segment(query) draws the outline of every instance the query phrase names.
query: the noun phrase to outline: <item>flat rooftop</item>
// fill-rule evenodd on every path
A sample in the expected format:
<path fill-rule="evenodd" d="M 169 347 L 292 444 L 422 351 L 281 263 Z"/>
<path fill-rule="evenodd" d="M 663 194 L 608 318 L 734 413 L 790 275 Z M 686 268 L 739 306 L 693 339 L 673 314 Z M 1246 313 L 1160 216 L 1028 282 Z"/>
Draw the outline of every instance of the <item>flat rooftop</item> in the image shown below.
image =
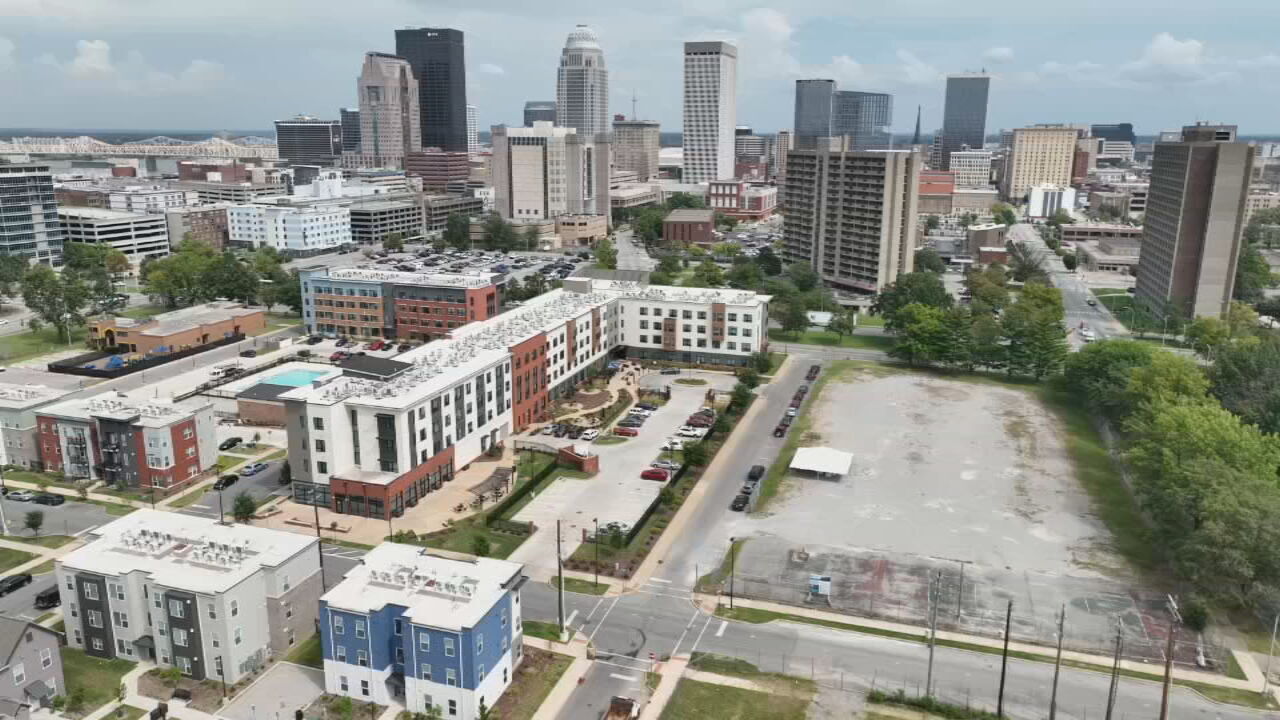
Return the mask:
<path fill-rule="evenodd" d="M 142 213 L 101 208 L 95 208 L 75 206 L 60 206 L 57 212 L 61 215 L 89 220 L 108 221 L 145 220 L 164 220 L 164 215 Z"/>
<path fill-rule="evenodd" d="M 475 626 L 509 590 L 518 587 L 523 577 L 523 565 L 503 560 L 476 558 L 398 543 L 382 543 L 367 553 L 360 564 L 347 573 L 344 579 L 321 598 L 332 608 L 361 613 L 373 612 L 390 604 L 406 607 L 404 616 L 414 624 L 455 631 Z"/>
<path fill-rule="evenodd" d="M 686 208 L 673 210 L 666 216 L 665 221 L 670 222 L 710 222 L 714 216 L 714 210 L 708 209 L 698 209 Z"/>
<path fill-rule="evenodd" d="M 115 324 L 117 328 L 138 329 L 145 335 L 152 336 L 164 336 L 196 328 L 204 325 L 265 311 L 261 308 L 254 308 L 233 302 L 221 301 L 203 304 L 159 314 L 140 320 L 119 316 L 115 316 Z"/>
<path fill-rule="evenodd" d="M 39 414 L 87 421 L 91 416 L 134 423 L 144 427 L 165 427 L 192 415 L 211 404 L 207 399 L 193 398 L 177 402 L 163 399 L 145 397 L 133 398 L 124 393 L 113 391 L 108 391 L 95 396 L 70 399 L 43 408 Z"/>
<path fill-rule="evenodd" d="M 479 289 L 493 285 L 495 280 L 502 276 L 497 273 L 480 272 L 474 273 L 446 273 L 410 272 L 353 267 L 345 268 L 330 268 L 327 277 L 333 280 L 343 280 L 403 284 L 439 287 Z M 319 280 L 324 276 L 313 276 L 311 280 Z"/>
<path fill-rule="evenodd" d="M 75 391 L 75 388 L 55 388 L 42 385 L 20 384 L 5 382 L 0 382 L 0 409 L 7 410 L 22 410 L 47 404 Z"/>
<path fill-rule="evenodd" d="M 147 573 L 155 584 L 196 593 L 217 593 L 227 590 L 265 567 L 277 567 L 317 542 L 316 538 L 294 533 L 239 524 L 223 525 L 214 520 L 162 511 L 140 509 L 93 531 L 89 544 L 62 557 L 59 562 L 64 569 L 119 575 L 139 571 Z"/>

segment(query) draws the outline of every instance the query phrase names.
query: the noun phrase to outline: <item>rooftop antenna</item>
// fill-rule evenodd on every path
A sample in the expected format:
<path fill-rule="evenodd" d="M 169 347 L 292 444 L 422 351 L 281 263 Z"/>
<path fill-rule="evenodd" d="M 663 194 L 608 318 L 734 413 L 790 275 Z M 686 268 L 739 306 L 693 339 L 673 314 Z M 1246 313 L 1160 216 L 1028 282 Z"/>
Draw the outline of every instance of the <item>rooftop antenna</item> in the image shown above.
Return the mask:
<path fill-rule="evenodd" d="M 636 106 L 637 98 L 635 90 L 633 88 L 632 105 L 632 115 L 631 117 L 633 121 L 638 120 L 638 116 L 636 110 Z"/>

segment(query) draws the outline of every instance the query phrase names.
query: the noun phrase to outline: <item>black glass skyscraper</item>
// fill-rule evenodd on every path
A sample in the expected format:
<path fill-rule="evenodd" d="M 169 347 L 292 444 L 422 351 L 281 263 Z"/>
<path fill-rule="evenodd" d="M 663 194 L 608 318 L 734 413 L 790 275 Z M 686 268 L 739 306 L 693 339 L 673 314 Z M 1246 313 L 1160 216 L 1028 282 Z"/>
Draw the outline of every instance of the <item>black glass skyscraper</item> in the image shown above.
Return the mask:
<path fill-rule="evenodd" d="M 419 84 L 419 108 L 422 146 L 464 152 L 468 150 L 464 45 L 464 33 L 459 30 L 443 28 L 414 28 L 395 31 L 396 55 L 409 62 Z"/>
<path fill-rule="evenodd" d="M 1101 138 L 1105 140 L 1121 142 L 1128 142 L 1131 144 L 1136 144 L 1136 136 L 1131 123 L 1119 123 L 1117 124 L 1096 124 L 1091 126 L 1091 135 L 1097 138 Z"/>
<path fill-rule="evenodd" d="M 798 150 L 816 149 L 818 138 L 830 138 L 833 134 L 832 125 L 836 84 L 834 80 L 826 79 L 805 79 L 796 81 L 794 116 L 794 147 Z"/>
<path fill-rule="evenodd" d="M 795 149 L 823 149 L 827 147 L 819 138 L 847 137 L 849 150 L 869 150 L 888 149 L 891 143 L 892 95 L 858 91 L 839 91 L 835 81 L 828 79 L 796 80 L 794 129 L 795 135 Z"/>
<path fill-rule="evenodd" d="M 949 169 L 949 155 L 966 147 L 977 150 L 983 147 L 985 140 L 985 127 L 991 76 L 984 74 L 967 74 L 948 75 L 946 88 L 941 155 L 942 169 Z"/>

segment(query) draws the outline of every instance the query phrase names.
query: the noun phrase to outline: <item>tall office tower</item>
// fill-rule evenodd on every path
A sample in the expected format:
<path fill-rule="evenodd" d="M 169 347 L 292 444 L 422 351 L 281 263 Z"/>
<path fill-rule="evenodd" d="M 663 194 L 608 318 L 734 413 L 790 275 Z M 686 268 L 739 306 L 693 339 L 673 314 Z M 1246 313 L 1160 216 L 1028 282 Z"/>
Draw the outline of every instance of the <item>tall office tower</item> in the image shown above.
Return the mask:
<path fill-rule="evenodd" d="M 613 165 L 616 170 L 636 172 L 639 182 L 645 182 L 658 176 L 658 162 L 660 147 L 660 127 L 658 122 L 643 120 L 613 120 Z"/>
<path fill-rule="evenodd" d="M 766 156 L 766 138 L 754 134 L 749 126 L 737 126 L 735 130 L 735 158 L 760 158 Z"/>
<path fill-rule="evenodd" d="M 472 105 L 466 105 L 467 117 L 467 152 L 474 154 L 479 153 L 480 149 L 480 145 L 478 139 L 478 110 L 476 106 Z"/>
<path fill-rule="evenodd" d="M 892 120 L 892 96 L 888 94 L 857 91 L 839 91 L 835 93 L 832 110 L 832 135 L 851 137 L 850 150 L 873 150 L 890 149 L 892 142 L 891 128 Z"/>
<path fill-rule="evenodd" d="M 587 25 L 577 25 L 574 31 L 569 34 L 561 55 L 557 75 L 556 126 L 575 128 L 582 137 L 608 132 L 608 72 L 596 34 Z"/>
<path fill-rule="evenodd" d="M 834 80 L 824 79 L 805 79 L 796 81 L 794 115 L 794 147 L 799 150 L 810 150 L 819 147 L 819 138 L 828 138 L 834 136 L 832 122 L 836 91 L 836 84 Z"/>
<path fill-rule="evenodd" d="M 339 112 L 342 137 L 342 150 L 348 153 L 359 152 L 361 135 L 359 108 L 341 108 Z"/>
<path fill-rule="evenodd" d="M 557 103 L 554 101 L 526 101 L 523 112 L 523 123 L 524 127 L 532 127 L 532 123 L 536 121 L 545 121 L 554 123 L 556 119 L 556 113 Z"/>
<path fill-rule="evenodd" d="M 21 257 L 28 261 L 57 266 L 62 264 L 63 243 L 65 235 L 60 223 L 50 165 L 37 163 L 25 164 L 0 164 L 0 226 L 0 254 Z"/>
<path fill-rule="evenodd" d="M 1078 136 L 1077 129 L 1061 125 L 1038 125 L 1026 128 L 1013 129 L 1013 146 L 1007 155 L 1005 170 L 1001 179 L 1001 191 L 1005 197 L 1016 201 L 1022 199 L 1032 186 L 1048 184 L 1059 187 L 1070 186 Z"/>
<path fill-rule="evenodd" d="M 299 115 L 289 120 L 276 121 L 275 125 L 278 151 L 279 157 L 295 165 L 335 166 L 340 158 L 343 150 L 341 121 L 323 120 L 303 115 Z"/>
<path fill-rule="evenodd" d="M 734 175 L 734 132 L 736 125 L 737 48 L 729 43 L 714 41 L 710 42 L 686 42 L 684 46 L 683 152 L 683 182 L 698 183 L 730 178 Z"/>
<path fill-rule="evenodd" d="M 365 57 L 363 69 L 358 81 L 358 95 L 360 99 L 361 152 L 344 154 L 344 166 L 403 168 L 405 155 L 422 150 L 421 131 L 418 121 L 420 93 L 417 80 L 409 63 L 398 56 L 370 51 Z"/>
<path fill-rule="evenodd" d="M 1249 144 L 1236 141 L 1236 126 L 1200 124 L 1183 128 L 1180 142 L 1159 142 L 1155 146 L 1137 277 L 1136 297 L 1155 313 L 1174 311 L 1189 317 L 1224 315 L 1232 298 L 1254 156 Z"/>
<path fill-rule="evenodd" d="M 982 149 L 985 141 L 985 127 L 991 76 L 985 74 L 965 73 L 948 76 L 946 87 L 941 154 L 941 169 L 949 169 L 949 153 L 964 149 Z"/>
<path fill-rule="evenodd" d="M 1115 124 L 1096 124 L 1091 126 L 1090 131 L 1090 136 L 1106 140 L 1120 142 L 1127 142 L 1132 145 L 1136 145 L 1136 136 L 1131 123 L 1119 123 Z"/>
<path fill-rule="evenodd" d="M 782 255 L 789 261 L 810 264 L 828 284 L 867 293 L 877 292 L 901 275 L 912 271 L 915 248 L 921 157 L 912 151 L 843 151 L 848 141 L 837 141 L 830 150 L 792 150 L 787 159 L 787 179 L 781 196 L 784 223 Z"/>
<path fill-rule="evenodd" d="M 411 66 L 418 85 L 420 116 L 420 135 L 423 147 L 438 147 L 447 151 L 467 151 L 465 58 L 464 53 L 464 33 L 459 30 L 443 28 L 409 28 L 395 31 L 396 55 L 405 59 Z"/>
<path fill-rule="evenodd" d="M 492 162 L 495 193 L 495 209 L 506 220 L 548 220 L 567 214 L 610 215 L 610 145 L 608 132 L 589 137 L 580 134 L 573 128 L 558 127 L 546 121 L 536 121 L 531 129 L 494 126 L 492 138 L 493 153 Z"/>
<path fill-rule="evenodd" d="M 793 148 L 793 142 L 794 136 L 792 132 L 787 130 L 780 130 L 775 137 L 773 147 L 773 156 L 772 160 L 774 176 L 780 179 L 785 178 L 786 163 L 788 154 Z"/>

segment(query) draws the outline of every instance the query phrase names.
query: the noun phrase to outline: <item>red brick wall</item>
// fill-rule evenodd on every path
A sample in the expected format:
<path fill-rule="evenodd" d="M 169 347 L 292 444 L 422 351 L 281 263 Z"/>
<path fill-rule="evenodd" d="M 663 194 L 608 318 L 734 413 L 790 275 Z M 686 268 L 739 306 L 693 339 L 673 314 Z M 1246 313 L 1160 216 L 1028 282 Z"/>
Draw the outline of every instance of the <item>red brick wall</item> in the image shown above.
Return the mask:
<path fill-rule="evenodd" d="M 46 471 L 59 471 L 63 469 L 62 460 L 59 450 L 59 442 L 57 432 L 57 420 L 47 416 L 37 415 L 37 440 L 39 444 L 39 457 Z"/>
<path fill-rule="evenodd" d="M 414 339 L 436 339 L 446 337 L 452 329 L 450 323 L 458 327 L 468 322 L 466 305 L 455 303 L 410 299 L 396 299 L 394 313 L 396 338 L 401 340 Z M 449 314 L 449 311 L 463 310 L 464 315 Z M 442 322 L 442 327 L 436 327 L 436 321 Z"/>
<path fill-rule="evenodd" d="M 571 371 L 577 365 L 576 332 L 576 318 L 572 318 L 565 322 L 566 354 L 566 370 Z"/>
<path fill-rule="evenodd" d="M 454 461 L 454 447 L 448 447 L 440 453 L 403 474 L 387 485 L 372 484 L 342 479 L 336 476 L 332 477 L 330 483 L 332 495 L 360 496 L 383 500 L 384 517 L 390 517 L 396 496 L 406 492 L 409 486 L 443 466 Z"/>
<path fill-rule="evenodd" d="M 539 420 L 548 406 L 547 373 L 547 344 L 545 335 L 541 333 L 510 348 L 513 360 L 512 365 L 512 394 L 513 432 L 520 432 L 530 424 Z"/>
<path fill-rule="evenodd" d="M 267 402 L 239 399 L 237 403 L 237 410 L 242 422 L 252 425 L 275 426 L 283 427 L 286 423 L 286 413 L 282 402 Z"/>
<path fill-rule="evenodd" d="M 467 289 L 466 294 L 468 314 L 468 319 L 474 321 L 483 321 L 498 314 L 499 304 L 498 291 L 493 285 L 485 288 L 475 289 Z"/>

